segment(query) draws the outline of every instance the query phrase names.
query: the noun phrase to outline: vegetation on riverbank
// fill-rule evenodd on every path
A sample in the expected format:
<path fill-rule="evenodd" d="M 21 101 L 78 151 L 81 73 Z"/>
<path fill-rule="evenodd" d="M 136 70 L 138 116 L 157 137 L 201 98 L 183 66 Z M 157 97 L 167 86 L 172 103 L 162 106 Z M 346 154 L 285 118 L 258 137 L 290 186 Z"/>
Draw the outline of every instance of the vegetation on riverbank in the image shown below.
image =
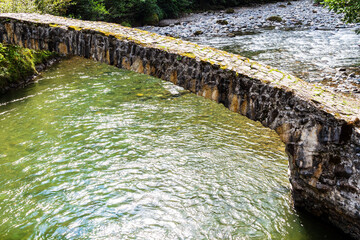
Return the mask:
<path fill-rule="evenodd" d="M 5 45 L 0 43 L 0 89 L 10 84 L 15 84 L 24 81 L 32 75 L 38 72 L 36 70 L 36 65 L 43 63 L 58 55 L 48 51 L 37 51 L 19 47 L 20 46 Z"/>
<path fill-rule="evenodd" d="M 360 22 L 360 1 L 358 0 L 323 0 L 321 3 L 327 6 L 332 10 L 337 13 L 343 13 L 344 15 L 344 19 L 346 22 L 353 23 Z"/>
<path fill-rule="evenodd" d="M 27 12 L 48 13 L 57 15 L 68 16 L 75 18 L 87 20 L 99 20 L 118 23 L 129 26 L 129 25 L 156 24 L 163 18 L 175 18 L 180 16 L 184 13 L 205 10 L 217 10 L 253 3 L 264 3 L 277 1 L 279 0 L 25 0 L 20 3 L 16 0 L 2 0 L 0 3 L 0 12 Z"/>
<path fill-rule="evenodd" d="M 0 0 L 0 13 L 10 12 L 13 13 L 27 12 L 28 13 L 47 13 L 57 15 L 65 15 L 69 6 L 73 3 L 70 2 L 73 0 L 25 0 L 21 1 L 15 0 Z"/>
<path fill-rule="evenodd" d="M 278 1 L 282 0 L 25 0 L 21 1 L 13 0 L 0 0 L 0 12 L 27 12 L 48 13 L 57 15 L 68 16 L 75 18 L 87 20 L 99 20 L 111 22 L 120 23 L 127 26 L 149 24 L 156 25 L 162 18 L 175 18 L 187 12 L 206 10 L 218 10 L 253 3 L 264 3 Z M 315 2 L 323 4 L 335 12 L 345 14 L 344 19 L 348 22 L 360 22 L 360 0 L 314 0 Z"/>
<path fill-rule="evenodd" d="M 164 18 L 174 18 L 178 17 L 182 14 L 188 12 L 211 9 L 216 10 L 252 3 L 258 3 L 273 2 L 276 0 L 212 0 L 208 1 L 202 0 L 125 0 L 103 0 L 99 1 L 77 0 L 72 0 L 73 4 L 68 8 L 68 14 L 72 15 L 78 18 L 94 20 L 102 20 L 120 23 L 125 21 L 135 25 L 150 24 L 155 24 L 160 20 Z"/>

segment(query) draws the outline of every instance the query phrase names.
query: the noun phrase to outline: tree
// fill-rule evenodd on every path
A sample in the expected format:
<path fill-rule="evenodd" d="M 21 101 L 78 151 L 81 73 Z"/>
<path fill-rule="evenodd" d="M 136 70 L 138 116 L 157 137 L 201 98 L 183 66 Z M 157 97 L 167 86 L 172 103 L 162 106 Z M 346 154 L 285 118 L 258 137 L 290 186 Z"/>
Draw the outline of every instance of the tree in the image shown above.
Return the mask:
<path fill-rule="evenodd" d="M 107 20 L 113 22 L 120 22 L 124 20 L 128 20 L 133 23 L 142 24 L 145 19 L 154 20 L 150 18 L 158 18 L 162 13 L 157 4 L 157 0 L 105 0 L 105 5 L 108 10 L 109 15 Z"/>
<path fill-rule="evenodd" d="M 344 20 L 349 23 L 353 23 L 360 22 L 360 1 L 358 0 L 323 0 L 323 2 L 322 3 L 329 7 L 332 10 L 337 13 L 344 13 Z"/>
<path fill-rule="evenodd" d="M 161 10 L 162 14 L 162 17 L 169 18 L 175 17 L 179 17 L 179 15 L 187 10 L 191 7 L 192 1 L 190 0 L 156 0 L 157 4 Z"/>
<path fill-rule="evenodd" d="M 106 20 L 106 18 L 109 14 L 105 6 L 104 0 L 72 0 L 70 5 L 68 7 L 67 11 L 67 15 L 72 16 L 70 17 L 77 18 L 87 20 Z"/>
<path fill-rule="evenodd" d="M 13 12 L 28 12 L 32 13 L 34 12 L 38 12 L 38 10 L 34 0 L 27 0 L 23 1 L 13 0 L 3 0 L 1 1 L 0 2 L 0 13 Z"/>
<path fill-rule="evenodd" d="M 8 12 L 12 12 L 41 13 L 46 13 L 58 15 L 64 15 L 66 11 L 68 6 L 71 4 L 71 0 L 0 0 L 0 13 Z"/>

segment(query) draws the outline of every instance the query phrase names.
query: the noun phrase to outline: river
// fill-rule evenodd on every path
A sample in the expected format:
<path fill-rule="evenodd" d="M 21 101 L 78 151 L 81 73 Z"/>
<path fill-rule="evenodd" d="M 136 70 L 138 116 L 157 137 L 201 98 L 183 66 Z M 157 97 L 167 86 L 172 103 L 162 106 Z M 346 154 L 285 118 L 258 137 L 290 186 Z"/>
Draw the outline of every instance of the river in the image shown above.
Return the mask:
<path fill-rule="evenodd" d="M 258 124 L 228 110 L 216 103 L 202 98 L 162 80 L 76 57 L 65 60 L 41 74 L 36 83 L 25 88 L 11 92 L 0 98 L 0 239 L 340 239 L 344 237 L 332 227 L 310 216 L 300 214 L 293 208 L 287 170 L 287 160 L 283 145 L 276 134 Z"/>
<path fill-rule="evenodd" d="M 317 82 L 321 81 L 328 76 L 334 78 L 337 72 L 333 69 L 344 67 L 360 67 L 360 36 L 355 33 L 354 29 L 345 28 L 347 29 L 327 30 L 317 30 L 307 29 L 295 31 L 271 30 L 263 30 L 260 33 L 248 34 L 231 38 L 227 37 L 213 37 L 207 36 L 190 38 L 190 40 L 204 45 L 208 45 L 241 55 L 291 73 L 298 77 L 311 82 Z M 360 79 L 355 82 L 360 83 Z"/>

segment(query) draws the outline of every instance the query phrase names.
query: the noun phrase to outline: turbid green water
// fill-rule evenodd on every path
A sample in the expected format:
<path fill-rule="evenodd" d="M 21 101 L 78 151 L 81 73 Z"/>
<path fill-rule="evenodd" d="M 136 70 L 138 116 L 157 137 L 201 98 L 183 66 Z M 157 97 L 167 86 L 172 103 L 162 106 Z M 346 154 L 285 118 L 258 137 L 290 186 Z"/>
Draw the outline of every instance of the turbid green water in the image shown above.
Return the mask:
<path fill-rule="evenodd" d="M 117 69 L 113 67 L 78 58 L 65 61 L 45 72 L 36 84 L 9 94 L 0 99 L 0 239 L 340 239 L 341 235 L 319 221 L 307 216 L 299 216 L 293 208 L 287 172 L 287 161 L 282 144 L 274 133 L 247 119 L 226 109 L 220 105 L 189 93 L 161 80 Z"/>

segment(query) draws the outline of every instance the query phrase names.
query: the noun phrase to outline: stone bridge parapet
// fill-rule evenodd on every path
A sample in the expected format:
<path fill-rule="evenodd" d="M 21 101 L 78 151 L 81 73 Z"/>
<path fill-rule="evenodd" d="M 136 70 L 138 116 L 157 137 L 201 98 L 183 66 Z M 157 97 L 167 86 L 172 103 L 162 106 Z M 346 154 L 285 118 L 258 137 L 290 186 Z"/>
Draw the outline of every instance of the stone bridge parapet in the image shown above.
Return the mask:
<path fill-rule="evenodd" d="M 289 159 L 290 179 L 295 206 L 302 208 L 329 221 L 353 237 L 360 240 L 360 104 L 358 99 L 331 92 L 273 68 L 234 54 L 184 41 L 110 23 L 83 21 L 48 15 L 26 14 L 0 14 L 0 42 L 14 44 L 33 49 L 43 49 L 57 52 L 63 55 L 75 55 L 89 58 L 122 68 L 157 77 L 174 83 L 197 94 L 221 103 L 230 109 L 275 130 L 285 144 Z"/>

